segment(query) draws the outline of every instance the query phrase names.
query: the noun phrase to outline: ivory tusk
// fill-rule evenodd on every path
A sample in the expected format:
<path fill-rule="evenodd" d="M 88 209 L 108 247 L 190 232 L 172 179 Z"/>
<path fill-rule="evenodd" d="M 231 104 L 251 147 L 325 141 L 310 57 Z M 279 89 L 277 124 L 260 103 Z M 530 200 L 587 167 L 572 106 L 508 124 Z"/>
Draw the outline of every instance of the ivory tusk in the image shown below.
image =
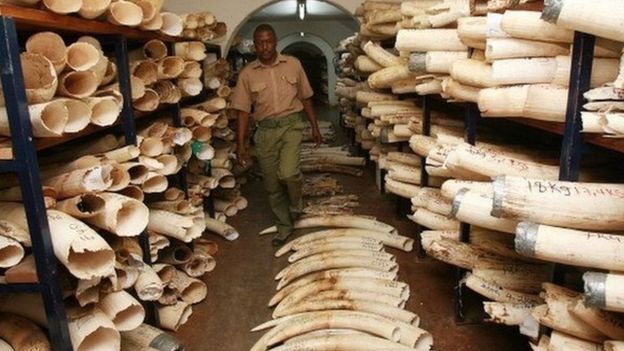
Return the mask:
<path fill-rule="evenodd" d="M 40 32 L 29 37 L 25 46 L 27 52 L 43 55 L 52 63 L 57 74 L 63 71 L 66 64 L 66 47 L 62 38 L 57 34 L 53 32 Z"/>
<path fill-rule="evenodd" d="M 541 324 L 572 336 L 601 343 L 606 340 L 606 336 L 582 320 L 572 315 L 570 311 L 576 302 L 575 300 L 581 297 L 580 293 L 549 283 L 544 283 L 543 286 L 545 292 L 540 295 L 544 297 L 547 304 L 546 306 L 541 306 L 533 310 L 533 317 L 538 320 Z"/>
<path fill-rule="evenodd" d="M 616 312 L 624 312 L 624 305 L 619 297 L 621 294 L 624 279 L 623 275 L 615 273 L 607 273 L 587 272 L 583 275 L 584 285 L 584 293 L 585 303 L 587 306 L 594 307 Z"/>
<path fill-rule="evenodd" d="M 548 351 L 565 351 L 572 350 L 595 351 L 603 351 L 602 345 L 597 343 L 589 342 L 589 341 L 574 337 L 556 330 L 553 330 L 550 337 L 548 345 Z"/>
<path fill-rule="evenodd" d="M 507 289 L 501 287 L 495 283 L 471 274 L 467 274 L 465 281 L 466 286 L 472 290 L 487 298 L 497 302 L 503 302 L 525 304 L 531 304 L 535 305 L 539 304 L 543 301 L 539 296 L 517 292 Z"/>
<path fill-rule="evenodd" d="M 94 349 L 120 349 L 120 335 L 112 321 L 96 306 L 89 310 L 77 310 L 74 312 L 70 311 L 68 318 L 69 320 L 68 327 L 70 334 L 72 344 L 75 351 L 88 351 Z"/>
<path fill-rule="evenodd" d="M 516 220 L 495 217 L 490 214 L 493 209 L 492 199 L 490 196 L 473 192 L 467 189 L 463 189 L 458 192 L 453 201 L 453 208 L 450 215 L 458 220 L 481 227 L 506 233 L 514 233 L 518 224 Z"/>
<path fill-rule="evenodd" d="M 418 327 L 420 320 L 416 314 L 394 306 L 373 301 L 363 300 L 349 300 L 336 299 L 332 300 L 322 300 L 302 301 L 288 307 L 281 311 L 274 312 L 274 318 L 278 318 L 306 312 L 332 310 L 345 310 L 358 311 L 370 313 L 390 319 L 396 320 Z"/>
<path fill-rule="evenodd" d="M 56 205 L 56 209 L 66 213 L 76 218 L 83 218 L 92 217 L 101 212 L 104 211 L 105 200 L 96 193 L 88 193 L 69 198 L 62 201 L 58 201 Z"/>
<path fill-rule="evenodd" d="M 351 237 L 355 236 L 373 239 L 383 242 L 384 245 L 402 250 L 408 252 L 412 250 L 414 240 L 397 234 L 363 229 L 349 228 L 345 229 L 332 229 L 314 232 L 300 237 L 287 243 L 282 247 L 276 251 L 275 256 L 279 257 L 286 253 L 296 246 L 312 242 L 318 240 L 339 237 Z"/>
<path fill-rule="evenodd" d="M 317 245 L 306 247 L 301 249 L 297 249 L 297 252 L 291 255 L 287 260 L 291 263 L 307 257 L 322 253 L 337 251 L 345 251 L 345 252 L 366 250 L 379 252 L 383 250 L 383 243 L 373 240 L 359 240 L 361 241 L 343 242 L 336 242 L 323 245 Z M 365 238 L 357 238 L 360 239 L 367 239 Z"/>
<path fill-rule="evenodd" d="M 512 326 L 521 325 L 531 315 L 531 311 L 536 306 L 532 304 L 517 304 L 511 303 L 489 302 L 484 302 L 484 309 L 491 319 L 487 321 Z"/>
<path fill-rule="evenodd" d="M 47 337 L 37 325 L 28 319 L 13 314 L 5 313 L 0 313 L 0 338 L 8 343 L 12 349 L 17 351 L 24 350 L 51 351 L 52 349 Z"/>
<path fill-rule="evenodd" d="M 620 253 L 622 249 L 619 235 L 587 232 L 536 224 L 521 221 L 516 230 L 516 237 L 515 241 L 516 251 L 528 257 L 533 257 L 543 260 L 578 266 L 620 271 L 624 270 L 621 260 Z"/>
<path fill-rule="evenodd" d="M 384 223 L 371 219 L 353 216 L 326 216 L 324 217 L 311 217 L 296 221 L 294 224 L 295 229 L 308 228 L 323 226 L 328 226 L 366 229 L 372 231 L 391 233 L 396 233 L 396 229 L 393 227 Z M 270 227 L 260 232 L 260 235 L 273 233 L 276 232 L 276 227 Z"/>
<path fill-rule="evenodd" d="M 84 220 L 95 226 L 106 230 L 120 236 L 136 236 L 143 232 L 147 226 L 148 222 L 149 212 L 148 208 L 143 203 L 132 198 L 114 193 L 105 192 L 100 194 L 101 198 L 105 201 L 105 210 L 92 217 L 87 218 Z"/>
<path fill-rule="evenodd" d="M 371 259 L 371 257 L 361 256 L 334 256 L 324 260 L 307 261 L 301 261 L 294 264 L 284 271 L 282 279 L 282 286 L 298 278 L 307 274 L 324 270 L 335 268 L 367 268 L 387 272 L 392 272 L 398 270 L 397 262 L 381 259 Z"/>
<path fill-rule="evenodd" d="M 589 325 L 612 339 L 621 340 L 624 338 L 624 329 L 622 326 L 622 317 L 618 314 L 606 311 L 593 307 L 586 307 L 582 297 L 578 297 L 575 303 L 571 303 L 569 310 L 572 316 L 579 318 Z"/>
<path fill-rule="evenodd" d="M 345 350 L 350 349 L 362 351 L 383 350 L 389 350 L 402 351 L 413 350 L 413 348 L 380 338 L 365 334 L 357 334 L 357 336 L 347 335 L 335 335 L 313 338 L 301 341 L 297 341 L 273 348 L 270 350 L 279 351 L 314 350 Z"/>
<path fill-rule="evenodd" d="M 397 32 L 395 48 L 401 51 L 417 52 L 440 51 L 467 51 L 467 47 L 459 38 L 457 29 L 423 29 L 419 30 L 407 29 L 402 29 Z"/>
<path fill-rule="evenodd" d="M 396 272 L 384 272 L 363 268 L 348 268 L 344 269 L 332 269 L 318 272 L 307 275 L 300 278 L 290 284 L 286 285 L 278 284 L 276 289 L 279 290 L 271 300 L 271 305 L 280 301 L 286 296 L 299 287 L 306 285 L 314 281 L 339 277 L 355 277 L 381 279 L 384 280 L 395 281 L 397 277 Z"/>
<path fill-rule="evenodd" d="M 312 281 L 308 284 L 297 288 L 287 295 L 278 292 L 270 302 L 268 306 L 273 306 L 278 300 L 276 297 L 284 296 L 275 309 L 274 314 L 278 313 L 282 310 L 311 296 L 323 291 L 332 290 L 354 290 L 367 291 L 391 296 L 400 298 L 405 302 L 409 297 L 409 287 L 406 283 L 374 278 L 364 277 L 339 276 L 330 278 Z"/>
<path fill-rule="evenodd" d="M 159 320 L 161 327 L 173 331 L 177 331 L 181 325 L 185 324 L 192 313 L 192 306 L 185 302 L 179 301 L 174 305 L 166 306 L 162 306 L 158 309 L 159 315 Z"/>
<path fill-rule="evenodd" d="M 309 262 L 330 260 L 336 257 L 345 256 L 359 256 L 368 257 L 372 259 L 379 260 L 383 260 L 391 262 L 396 262 L 396 257 L 393 255 L 384 251 L 358 250 L 351 250 L 345 251 L 336 250 L 332 251 L 329 251 L 309 256 L 298 261 L 285 268 L 277 274 L 275 279 L 277 280 L 283 277 L 285 273 L 289 271 L 292 266 L 296 266 L 298 265 L 303 266 Z"/>
<path fill-rule="evenodd" d="M 579 229 L 606 230 L 612 231 L 624 229 L 624 223 L 621 219 L 622 207 L 620 193 L 624 190 L 624 186 L 617 184 L 609 184 L 555 181 L 507 176 L 495 177 L 494 184 L 494 195 L 492 215 L 496 217 L 525 220 L 549 225 Z"/>
<path fill-rule="evenodd" d="M 98 304 L 98 306 L 110 319 L 114 324 L 116 329 L 120 331 L 128 331 L 136 328 L 143 323 L 145 316 L 145 312 L 143 306 L 133 297 L 122 289 L 121 291 L 109 294 L 103 297 Z"/>
<path fill-rule="evenodd" d="M 185 349 L 178 340 L 174 336 L 147 324 L 143 324 L 136 329 L 129 331 L 121 332 L 122 343 L 131 342 L 142 347 L 141 350 L 146 350 L 153 351 L 148 348 L 153 348 L 157 351 L 181 351 Z"/>
<path fill-rule="evenodd" d="M 106 241 L 85 224 L 59 211 L 49 209 L 47 213 L 55 254 L 59 260 L 68 268 L 71 274 L 81 279 L 88 279 L 107 276 L 114 272 L 114 253 Z M 14 203 L 1 203 L 0 211 L 3 215 L 15 220 L 17 225 L 26 230 L 27 228 L 25 213 L 22 205 Z"/>
<path fill-rule="evenodd" d="M 137 280 L 134 285 L 134 288 L 140 300 L 145 301 L 156 301 L 162 296 L 164 288 L 164 284 L 152 267 L 148 265 L 143 265 L 142 270 Z"/>
<path fill-rule="evenodd" d="M 206 215 L 205 221 L 206 229 L 215 233 L 221 236 L 230 241 L 236 240 L 240 236 L 237 230 L 226 223 L 213 219 Z"/>
<path fill-rule="evenodd" d="M 380 336 L 391 341 L 398 342 L 400 338 L 400 329 L 386 319 L 370 314 L 361 312 L 341 311 L 323 311 L 306 313 L 292 319 L 288 322 L 277 326 L 272 330 L 268 332 L 266 338 L 252 347 L 252 351 L 265 349 L 266 346 L 270 346 L 278 343 L 297 335 L 300 335 L 308 332 L 325 328 L 342 328 L 353 329 L 367 332 L 374 335 Z M 263 340 L 266 344 L 262 345 Z"/>

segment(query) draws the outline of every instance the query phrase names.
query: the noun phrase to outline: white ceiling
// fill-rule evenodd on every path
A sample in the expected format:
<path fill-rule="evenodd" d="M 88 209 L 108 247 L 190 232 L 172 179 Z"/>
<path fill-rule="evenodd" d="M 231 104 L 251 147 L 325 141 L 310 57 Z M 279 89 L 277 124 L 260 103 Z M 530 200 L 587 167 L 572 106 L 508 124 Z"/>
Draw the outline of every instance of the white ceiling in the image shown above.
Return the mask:
<path fill-rule="evenodd" d="M 297 0 L 282 0 L 268 6 L 257 13 L 250 19 L 255 20 L 293 20 L 298 19 L 297 12 Z M 306 6 L 307 10 L 305 19 L 327 19 L 350 18 L 350 15 L 344 12 L 331 4 L 322 1 L 314 0 L 306 0 Z"/>

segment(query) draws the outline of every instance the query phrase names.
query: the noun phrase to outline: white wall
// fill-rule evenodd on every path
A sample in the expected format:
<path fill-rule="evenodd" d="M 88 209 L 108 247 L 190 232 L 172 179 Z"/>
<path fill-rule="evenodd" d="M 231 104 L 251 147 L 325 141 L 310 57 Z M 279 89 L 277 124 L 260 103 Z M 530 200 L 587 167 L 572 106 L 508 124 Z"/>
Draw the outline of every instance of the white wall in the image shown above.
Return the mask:
<path fill-rule="evenodd" d="M 358 30 L 357 25 L 355 20 L 350 21 L 346 20 L 316 20 L 312 21 L 273 21 L 269 22 L 275 29 L 279 40 L 294 34 L 299 34 L 302 32 L 311 34 L 321 38 L 333 48 L 343 39 L 354 34 Z M 264 22 L 249 21 L 243 25 L 238 34 L 242 39 L 252 39 L 253 31 L 257 25 Z"/>
<path fill-rule="evenodd" d="M 274 0 L 171 0 L 166 0 L 164 6 L 165 10 L 181 14 L 192 12 L 210 11 L 216 16 L 218 20 L 226 23 L 228 27 L 228 32 L 226 36 L 222 38 L 217 42 L 222 46 L 222 51 L 226 53 L 233 34 L 236 34 L 249 17 L 258 10 L 278 1 Z M 324 0 L 327 2 L 350 13 L 354 13 L 355 9 L 361 4 L 363 0 Z"/>

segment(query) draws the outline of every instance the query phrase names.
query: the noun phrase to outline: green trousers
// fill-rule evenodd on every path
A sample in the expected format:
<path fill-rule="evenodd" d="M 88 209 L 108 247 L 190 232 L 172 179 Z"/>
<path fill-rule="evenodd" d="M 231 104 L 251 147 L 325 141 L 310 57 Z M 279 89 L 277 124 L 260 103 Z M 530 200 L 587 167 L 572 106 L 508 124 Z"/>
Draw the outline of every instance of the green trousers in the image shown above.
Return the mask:
<path fill-rule="evenodd" d="M 293 220 L 290 211 L 296 208 L 300 209 L 302 205 L 302 186 L 303 176 L 300 170 L 300 154 L 302 138 L 302 133 L 306 126 L 301 111 L 282 118 L 265 120 L 258 123 L 258 128 L 254 137 L 256 154 L 263 176 L 264 187 L 268 193 L 270 206 L 274 215 L 275 223 L 280 234 L 290 234 L 293 230 Z"/>

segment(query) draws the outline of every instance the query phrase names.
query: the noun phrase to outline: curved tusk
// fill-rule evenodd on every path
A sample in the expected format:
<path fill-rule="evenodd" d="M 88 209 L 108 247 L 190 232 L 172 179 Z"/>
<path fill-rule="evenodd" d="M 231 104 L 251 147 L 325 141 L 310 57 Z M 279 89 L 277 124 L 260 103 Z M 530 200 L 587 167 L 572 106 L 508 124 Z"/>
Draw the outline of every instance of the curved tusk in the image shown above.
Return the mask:
<path fill-rule="evenodd" d="M 296 262 L 279 272 L 275 279 L 277 280 L 281 279 L 286 283 L 306 274 L 333 268 L 341 268 L 358 267 L 369 268 L 377 270 L 386 271 L 398 270 L 398 266 L 394 260 L 392 255 L 385 253 L 385 255 L 378 255 L 377 257 L 369 255 L 362 256 L 341 254 L 339 255 L 321 255 L 312 256 L 300 261 Z"/>
<path fill-rule="evenodd" d="M 274 312 L 275 317 L 284 309 L 310 296 L 323 291 L 330 290 L 357 290 L 373 292 L 401 298 L 403 300 L 407 300 L 410 294 L 409 287 L 406 283 L 378 279 L 351 277 L 339 277 L 335 278 L 325 279 L 310 283 L 297 289 L 280 301 Z"/>
<path fill-rule="evenodd" d="M 297 251 L 296 255 L 300 258 L 304 258 L 316 254 L 324 252 L 344 249 L 345 250 L 365 250 L 380 251 L 383 249 L 383 245 L 380 241 L 369 238 L 357 237 L 338 237 L 336 238 L 329 238 L 315 241 L 300 245 L 293 246 L 293 250 Z"/>
<path fill-rule="evenodd" d="M 391 233 L 397 233 L 396 228 L 373 219 L 361 217 L 345 215 L 339 215 L 335 216 L 311 217 L 298 220 L 294 224 L 295 229 L 319 227 L 327 227 L 356 228 Z M 274 226 L 260 232 L 260 235 L 275 233 L 278 229 Z"/>
<path fill-rule="evenodd" d="M 362 300 L 373 301 L 394 306 L 401 308 L 405 308 L 406 300 L 400 297 L 375 292 L 360 290 L 353 290 L 341 289 L 339 290 L 330 290 L 318 292 L 317 294 L 307 297 L 304 301 L 329 300 L 335 299 L 354 300 Z"/>
<path fill-rule="evenodd" d="M 380 338 L 362 333 L 355 333 L 355 335 L 351 334 L 343 335 L 322 335 L 312 338 L 308 338 L 301 340 L 286 343 L 286 344 L 271 350 L 275 351 L 319 350 L 354 350 L 363 351 L 384 350 L 403 351 L 414 350 L 413 348 Z"/>
<path fill-rule="evenodd" d="M 286 253 L 298 245 L 302 245 L 314 241 L 322 239 L 331 238 L 355 236 L 364 237 L 374 239 L 382 242 L 384 245 L 402 250 L 408 252 L 412 250 L 414 241 L 410 238 L 398 234 L 361 229 L 351 228 L 347 228 L 345 229 L 332 229 L 314 232 L 307 234 L 287 243 L 276 252 L 275 256 L 279 257 Z"/>
<path fill-rule="evenodd" d="M 326 279 L 343 276 L 348 277 L 366 277 L 393 281 L 397 279 L 397 272 L 386 272 L 364 268 L 345 268 L 343 269 L 333 269 L 309 274 L 287 285 L 278 284 L 277 290 L 287 289 L 291 291 L 297 288 L 317 280 Z"/>
<path fill-rule="evenodd" d="M 624 200 L 621 195 L 624 191 L 624 185 L 616 184 L 553 181 L 509 176 L 502 176 L 494 178 L 494 194 L 492 215 L 496 217 L 524 220 L 542 224 L 577 229 L 599 230 L 612 231 L 624 229 L 624 220 L 621 215 L 624 210 Z"/>
<path fill-rule="evenodd" d="M 453 208 L 451 215 L 457 219 L 464 222 L 481 227 L 506 233 L 514 233 L 518 222 L 515 220 L 495 217 L 490 214 L 493 208 L 492 198 L 487 195 L 465 189 L 463 189 L 458 192 L 453 201 Z"/>
<path fill-rule="evenodd" d="M 279 312 L 274 313 L 274 317 L 278 318 L 306 312 L 329 310 L 349 310 L 366 312 L 381 316 L 386 318 L 403 322 L 416 327 L 420 324 L 420 318 L 415 314 L 411 312 L 392 305 L 381 303 L 375 301 L 357 300 L 331 299 L 333 300 L 310 300 L 302 301 L 286 308 Z"/>
<path fill-rule="evenodd" d="M 288 258 L 288 262 L 295 263 L 295 261 L 300 262 L 306 261 L 324 260 L 333 256 L 365 256 L 373 258 L 377 258 L 390 261 L 396 261 L 396 257 L 392 254 L 384 251 L 379 251 L 369 250 L 365 248 L 364 249 L 342 250 L 335 250 L 322 252 L 318 253 L 305 257 L 298 256 L 298 252 L 294 253 Z M 276 280 L 277 279 L 281 278 L 280 273 L 276 276 Z M 290 260 L 293 255 L 296 259 L 294 260 Z M 284 271 L 288 269 L 287 266 Z"/>
<path fill-rule="evenodd" d="M 384 338 L 396 342 L 400 340 L 400 332 L 398 327 L 393 323 L 383 318 L 368 313 L 347 311 L 325 311 L 305 313 L 288 321 L 288 323 L 280 324 L 267 333 L 266 344 L 269 346 L 279 343 L 292 337 L 312 331 L 329 328 L 352 329 L 367 332 Z"/>

